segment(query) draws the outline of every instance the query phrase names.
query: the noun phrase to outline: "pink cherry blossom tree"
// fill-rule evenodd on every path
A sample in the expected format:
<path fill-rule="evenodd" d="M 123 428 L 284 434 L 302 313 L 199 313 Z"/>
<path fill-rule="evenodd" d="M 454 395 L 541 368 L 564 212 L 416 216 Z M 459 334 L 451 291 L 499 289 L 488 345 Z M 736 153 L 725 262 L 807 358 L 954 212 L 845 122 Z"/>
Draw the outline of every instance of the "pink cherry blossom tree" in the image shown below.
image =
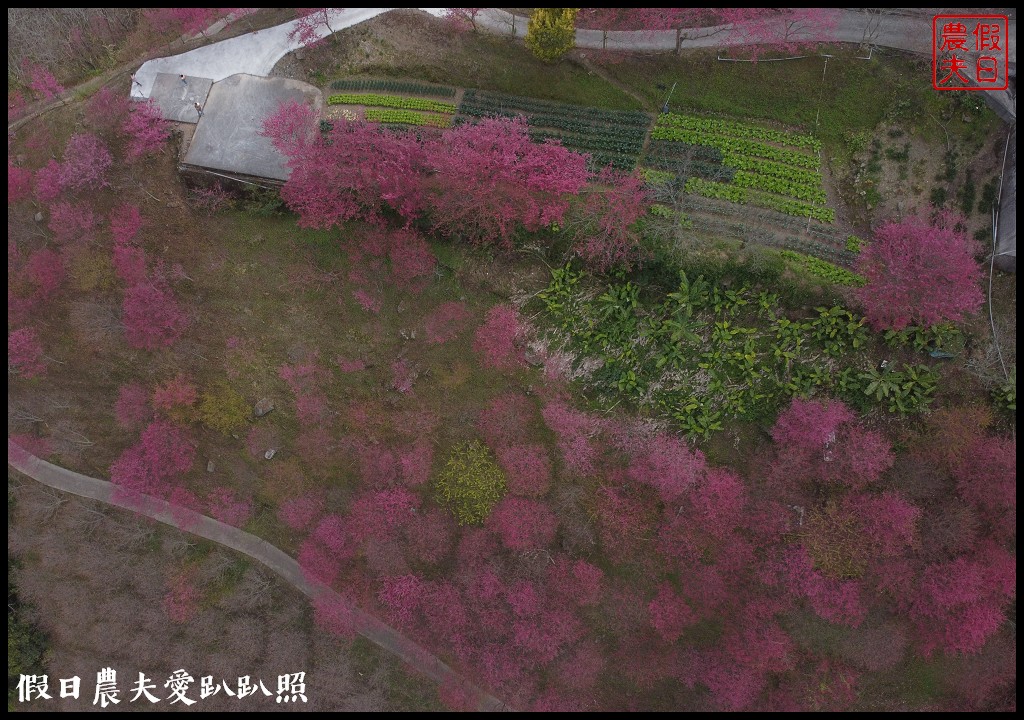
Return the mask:
<path fill-rule="evenodd" d="M 518 311 L 509 305 L 496 305 L 489 310 L 483 323 L 475 332 L 474 349 L 480 357 L 483 366 L 503 369 L 513 369 L 523 365 L 523 351 L 516 345 L 524 330 Z"/>
<path fill-rule="evenodd" d="M 588 178 L 585 157 L 572 152 L 555 142 L 536 144 L 530 141 L 525 120 L 487 119 L 453 128 L 426 144 L 426 164 L 431 172 L 428 189 L 430 217 L 437 231 L 445 235 L 463 237 L 477 243 L 493 243 L 505 248 L 511 247 L 513 233 L 520 228 L 534 230 L 562 221 L 569 206 L 569 199 L 584 187 Z"/>
<path fill-rule="evenodd" d="M 160 109 L 151 101 L 133 103 L 128 116 L 124 121 L 122 129 L 128 138 L 126 157 L 129 162 L 134 162 L 141 158 L 161 151 L 170 136 L 169 124 L 163 119 Z"/>
<path fill-rule="evenodd" d="M 109 185 L 106 175 L 113 162 L 111 155 L 103 141 L 89 133 L 78 133 L 71 136 L 65 148 L 61 170 L 61 187 L 75 191 L 89 189 L 97 190 Z"/>
<path fill-rule="evenodd" d="M 122 317 L 125 327 L 127 342 L 134 347 L 149 350 L 154 350 L 172 345 L 177 341 L 188 325 L 188 318 L 179 305 L 172 291 L 164 282 L 154 279 L 128 288 L 124 294 Z"/>
<path fill-rule="evenodd" d="M 956 322 L 977 311 L 984 301 L 981 287 L 982 269 L 973 257 L 979 248 L 960 228 L 961 218 L 949 211 L 941 211 L 930 221 L 914 216 L 885 224 L 876 231 L 874 239 L 858 256 L 857 269 L 867 280 L 867 284 L 855 291 L 869 321 L 877 329 L 901 329 L 909 325 L 928 326 L 943 322 Z"/>
<path fill-rule="evenodd" d="M 23 328 L 9 333 L 8 340 L 8 358 L 9 370 L 24 378 L 31 378 L 39 376 L 45 372 L 46 365 L 43 359 L 42 347 L 34 328 Z"/>
<path fill-rule="evenodd" d="M 331 12 L 342 10 L 334 8 L 295 8 L 296 18 L 293 26 L 288 35 L 289 39 L 298 42 L 304 47 L 310 47 L 320 42 L 327 36 L 331 35 L 336 31 L 330 26 Z"/>

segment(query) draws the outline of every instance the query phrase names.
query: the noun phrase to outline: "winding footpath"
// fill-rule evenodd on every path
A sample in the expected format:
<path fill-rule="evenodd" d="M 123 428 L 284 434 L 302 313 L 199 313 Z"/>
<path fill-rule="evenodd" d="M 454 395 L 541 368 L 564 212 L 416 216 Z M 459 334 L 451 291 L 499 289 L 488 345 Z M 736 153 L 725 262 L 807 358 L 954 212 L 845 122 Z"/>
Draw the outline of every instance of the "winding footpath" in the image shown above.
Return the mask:
<path fill-rule="evenodd" d="M 129 501 L 117 492 L 118 488 L 108 481 L 87 476 L 60 467 L 34 456 L 9 439 L 8 444 L 8 465 L 29 477 L 55 489 L 98 501 L 143 515 L 175 528 L 223 545 L 259 562 L 318 604 L 326 604 L 339 615 L 351 619 L 354 630 L 386 651 L 400 658 L 413 668 L 441 684 L 447 680 L 463 684 L 479 694 L 479 711 L 504 711 L 512 709 L 497 698 L 471 685 L 451 668 L 428 651 L 372 615 L 360 609 L 329 587 L 308 580 L 295 560 L 278 548 L 247 532 L 197 513 L 189 513 L 184 523 L 181 510 L 172 513 L 169 502 L 150 496 L 134 497 Z"/>

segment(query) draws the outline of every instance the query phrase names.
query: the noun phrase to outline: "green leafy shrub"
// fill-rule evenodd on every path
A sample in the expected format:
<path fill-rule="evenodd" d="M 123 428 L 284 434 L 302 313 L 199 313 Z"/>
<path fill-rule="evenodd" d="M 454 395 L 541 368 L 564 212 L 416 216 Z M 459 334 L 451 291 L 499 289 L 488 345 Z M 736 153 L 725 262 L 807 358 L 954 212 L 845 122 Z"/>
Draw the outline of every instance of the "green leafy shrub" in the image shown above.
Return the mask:
<path fill-rule="evenodd" d="M 525 43 L 535 56 L 546 62 L 553 62 L 559 59 L 575 46 L 575 19 L 578 9 L 566 8 L 535 8 L 530 17 Z"/>
<path fill-rule="evenodd" d="M 1009 379 L 1004 383 L 998 386 L 993 392 L 993 398 L 995 403 L 999 408 L 1015 414 L 1016 406 L 1016 391 L 1015 387 L 1016 377 L 1015 365 L 1011 370 Z"/>
<path fill-rule="evenodd" d="M 855 235 L 850 234 L 846 239 L 845 246 L 848 251 L 855 253 L 859 253 L 864 245 L 864 241 Z"/>
<path fill-rule="evenodd" d="M 437 499 L 450 507 L 460 525 L 481 524 L 487 517 L 496 503 L 502 498 L 506 490 L 506 480 L 503 472 L 496 463 L 490 450 L 477 440 L 458 445 L 453 450 L 444 468 L 435 481 Z"/>
<path fill-rule="evenodd" d="M 210 391 L 203 393 L 199 409 L 200 419 L 205 425 L 226 435 L 244 426 L 250 415 L 250 409 L 244 398 L 232 388 L 225 383 L 219 383 Z"/>

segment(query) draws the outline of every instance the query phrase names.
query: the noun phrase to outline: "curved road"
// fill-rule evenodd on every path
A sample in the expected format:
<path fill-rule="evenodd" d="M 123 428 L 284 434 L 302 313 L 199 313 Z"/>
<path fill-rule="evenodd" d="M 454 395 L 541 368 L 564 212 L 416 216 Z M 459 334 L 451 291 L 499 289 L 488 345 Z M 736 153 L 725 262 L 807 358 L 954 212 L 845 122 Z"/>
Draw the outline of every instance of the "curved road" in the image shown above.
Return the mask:
<path fill-rule="evenodd" d="M 109 482 L 62 468 L 34 456 L 9 439 L 8 444 L 8 464 L 18 471 L 44 484 L 59 490 L 145 515 L 163 523 L 233 549 L 263 564 L 312 600 L 331 603 L 351 615 L 356 632 L 403 660 L 415 669 L 440 683 L 450 679 L 467 682 L 448 666 L 425 649 L 373 616 L 361 610 L 330 588 L 307 580 L 298 563 L 280 549 L 249 533 L 206 516 L 191 512 L 186 528 L 182 528 L 171 513 L 169 502 L 150 496 L 143 496 L 141 505 L 118 496 L 116 486 Z M 511 710 L 502 701 L 470 685 L 479 695 L 479 711 Z"/>

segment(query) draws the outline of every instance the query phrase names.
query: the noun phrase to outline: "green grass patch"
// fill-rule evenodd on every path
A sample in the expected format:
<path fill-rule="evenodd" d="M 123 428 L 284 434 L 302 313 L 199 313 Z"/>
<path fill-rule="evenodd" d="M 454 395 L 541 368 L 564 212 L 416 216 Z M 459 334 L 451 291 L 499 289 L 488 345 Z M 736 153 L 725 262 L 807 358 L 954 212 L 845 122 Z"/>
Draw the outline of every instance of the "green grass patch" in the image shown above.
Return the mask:
<path fill-rule="evenodd" d="M 551 65 L 536 58 L 519 42 L 480 33 L 468 33 L 446 46 L 439 59 L 431 64 L 421 64 L 414 55 L 398 56 L 383 64 L 365 69 L 368 74 L 421 79 L 429 82 L 508 93 L 552 100 L 624 110 L 641 109 L 637 101 L 603 78 L 566 59 Z"/>

